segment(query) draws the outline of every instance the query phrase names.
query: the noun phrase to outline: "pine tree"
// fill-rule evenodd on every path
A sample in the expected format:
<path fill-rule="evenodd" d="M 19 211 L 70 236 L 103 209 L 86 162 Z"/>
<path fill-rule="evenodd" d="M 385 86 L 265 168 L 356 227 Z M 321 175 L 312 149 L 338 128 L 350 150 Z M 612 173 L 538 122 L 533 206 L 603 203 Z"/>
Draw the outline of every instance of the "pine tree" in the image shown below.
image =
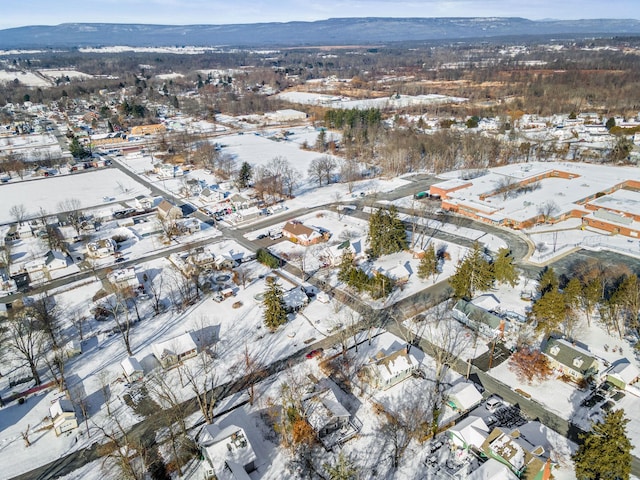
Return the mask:
<path fill-rule="evenodd" d="M 404 225 L 399 218 L 396 207 L 393 205 L 387 210 L 381 208 L 377 210 L 370 216 L 369 227 L 369 255 L 374 258 L 408 249 L 408 244 Z"/>
<path fill-rule="evenodd" d="M 552 267 L 547 267 L 541 274 L 539 279 L 538 286 L 538 290 L 539 296 L 543 296 L 547 292 L 551 290 L 557 290 L 559 286 L 559 281 L 557 275 Z"/>
<path fill-rule="evenodd" d="M 338 280 L 345 283 L 348 283 L 351 271 L 354 267 L 353 266 L 353 254 L 349 250 L 345 250 L 342 255 L 341 260 L 339 267 L 338 274 Z"/>
<path fill-rule="evenodd" d="M 507 283 L 514 287 L 517 285 L 518 279 L 518 273 L 513 262 L 510 250 L 506 248 L 501 248 L 498 252 L 497 256 L 493 264 L 493 270 L 496 282 L 503 284 Z"/>
<path fill-rule="evenodd" d="M 626 427 L 629 420 L 624 417 L 624 410 L 616 410 L 607 412 L 602 422 L 595 423 L 590 432 L 580 435 L 581 444 L 574 457 L 576 477 L 580 480 L 629 480 L 631 467 L 631 453 L 632 446 L 627 436 Z"/>
<path fill-rule="evenodd" d="M 238 188 L 248 188 L 253 173 L 251 165 L 247 162 L 243 162 L 239 171 L 237 175 L 236 181 Z"/>
<path fill-rule="evenodd" d="M 494 276 L 491 264 L 485 257 L 481 249 L 480 245 L 476 242 L 471 252 L 459 263 L 455 274 L 449 278 L 449 283 L 454 291 L 454 297 L 468 300 L 472 298 L 476 291 L 484 291 L 490 289 L 494 281 Z"/>
<path fill-rule="evenodd" d="M 536 331 L 541 331 L 547 334 L 559 329 L 559 327 L 565 318 L 566 309 L 566 305 L 564 297 L 557 289 L 549 290 L 532 305 L 532 313 L 537 321 Z"/>
<path fill-rule="evenodd" d="M 287 315 L 283 295 L 284 294 L 281 285 L 275 280 L 267 281 L 267 289 L 264 295 L 263 303 L 264 309 L 264 323 L 271 331 L 275 331 L 280 326 L 287 322 Z"/>
<path fill-rule="evenodd" d="M 431 243 L 425 251 L 423 256 L 420 261 L 418 268 L 418 277 L 422 279 L 426 279 L 430 276 L 435 276 L 438 272 L 438 261 L 434 246 Z"/>

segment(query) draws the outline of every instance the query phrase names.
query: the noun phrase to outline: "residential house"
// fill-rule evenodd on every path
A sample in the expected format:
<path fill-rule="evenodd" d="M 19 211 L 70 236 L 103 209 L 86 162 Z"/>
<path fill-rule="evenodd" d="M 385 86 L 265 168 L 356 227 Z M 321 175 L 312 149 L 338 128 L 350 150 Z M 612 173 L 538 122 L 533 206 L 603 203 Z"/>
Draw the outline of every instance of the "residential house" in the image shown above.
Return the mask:
<path fill-rule="evenodd" d="M 125 377 L 129 383 L 133 383 L 142 379 L 144 375 L 144 371 L 142 367 L 135 357 L 129 357 L 124 359 L 121 363 L 121 367 L 123 371 Z"/>
<path fill-rule="evenodd" d="M 197 355 L 198 349 L 196 342 L 190 331 L 186 333 L 163 342 L 157 343 L 152 345 L 152 352 L 163 368 L 169 368 L 186 359 L 193 357 Z"/>
<path fill-rule="evenodd" d="M 158 206 L 158 214 L 160 218 L 165 219 L 171 219 L 175 220 L 183 217 L 183 213 L 181 209 L 165 199 L 163 199 Z"/>
<path fill-rule="evenodd" d="M 482 402 L 482 395 L 472 383 L 464 382 L 459 382 L 451 387 L 446 393 L 447 397 L 447 405 L 456 411 L 465 412 L 470 410 Z"/>
<path fill-rule="evenodd" d="M 67 399 L 62 398 L 55 401 L 50 408 L 50 416 L 52 420 L 55 433 L 58 436 L 62 434 L 78 427 L 78 423 L 74 407 L 71 401 Z"/>
<path fill-rule="evenodd" d="M 374 357 L 370 359 L 368 364 L 364 366 L 359 375 L 365 383 L 375 389 L 379 389 L 386 390 L 399 383 L 411 376 L 413 372 L 418 370 L 419 366 L 418 360 L 411 354 L 407 352 L 406 347 L 401 347 L 400 349 L 387 353 L 381 350 Z"/>
<path fill-rule="evenodd" d="M 200 201 L 206 204 L 209 204 L 220 201 L 223 197 L 223 193 L 218 190 L 206 187 L 199 193 L 198 198 Z"/>
<path fill-rule="evenodd" d="M 518 477 L 504 464 L 492 458 L 487 459 L 480 467 L 467 475 L 466 480 L 518 480 Z"/>
<path fill-rule="evenodd" d="M 217 425 L 205 425 L 198 442 L 202 455 L 209 465 L 205 473 L 205 479 L 251 480 L 248 474 L 256 469 L 257 456 L 243 428 L 233 425 L 221 428 Z"/>
<path fill-rule="evenodd" d="M 119 289 L 133 289 L 137 288 L 140 284 L 136 273 L 135 266 L 126 268 L 115 270 L 111 272 L 107 275 L 109 282 Z"/>
<path fill-rule="evenodd" d="M 131 129 L 131 135 L 140 136 L 155 134 L 162 133 L 166 131 L 166 127 L 162 124 L 152 124 L 148 125 L 133 126 Z"/>
<path fill-rule="evenodd" d="M 461 299 L 455 304 L 452 310 L 452 316 L 463 324 L 485 336 L 491 338 L 498 336 L 506 327 L 506 321 L 496 314 L 488 311 L 472 302 Z"/>
<path fill-rule="evenodd" d="M 351 416 L 349 412 L 340 402 L 331 388 L 326 388 L 325 390 L 311 394 L 302 401 L 303 408 L 306 419 L 326 448 L 331 448 L 353 429 L 350 423 Z"/>
<path fill-rule="evenodd" d="M 520 427 L 509 431 L 499 427 L 494 429 L 482 444 L 481 451 L 484 456 L 495 459 L 508 467 L 515 475 L 524 480 L 546 480 L 550 478 L 552 466 L 550 458 L 551 448 L 546 437 L 546 428 L 538 422 L 530 422 Z"/>
<path fill-rule="evenodd" d="M 599 363 L 597 357 L 585 349 L 571 343 L 563 339 L 559 339 L 549 338 L 543 350 L 550 362 L 550 366 L 558 372 L 571 378 L 577 382 L 591 379 L 599 370 Z"/>
<path fill-rule="evenodd" d="M 67 257 L 63 253 L 58 251 L 50 250 L 45 256 L 45 268 L 49 271 L 66 268 L 67 266 Z"/>
<path fill-rule="evenodd" d="M 140 195 L 135 197 L 133 204 L 134 208 L 138 211 L 149 211 L 153 209 L 154 205 L 152 199 L 144 195 Z"/>
<path fill-rule="evenodd" d="M 640 376 L 640 370 L 626 358 L 622 358 L 611 365 L 604 373 L 604 377 L 605 381 L 622 390 L 626 389 L 636 382 L 637 382 Z"/>
<path fill-rule="evenodd" d="M 489 435 L 489 428 L 481 417 L 473 416 L 469 416 L 450 428 L 447 432 L 452 445 L 460 449 L 467 450 L 473 449 L 475 451 L 479 451 Z"/>
<path fill-rule="evenodd" d="M 199 220 L 195 218 L 189 218 L 185 219 L 181 219 L 176 222 L 176 225 L 179 231 L 184 234 L 193 234 L 200 231 L 201 227 L 201 224 Z"/>
<path fill-rule="evenodd" d="M 288 312 L 297 312 L 304 308 L 309 302 L 309 298 L 305 290 L 302 286 L 298 286 L 291 289 L 283 294 L 283 298 L 286 308 Z"/>
<path fill-rule="evenodd" d="M 328 240 L 330 236 L 329 232 L 322 231 L 319 229 L 306 226 L 298 221 L 288 221 L 282 229 L 282 234 L 291 241 L 306 246 L 316 244 L 320 242 Z"/>
<path fill-rule="evenodd" d="M 87 243 L 86 247 L 88 256 L 94 258 L 104 258 L 114 254 L 116 250 L 116 244 L 112 239 L 108 238 Z"/>

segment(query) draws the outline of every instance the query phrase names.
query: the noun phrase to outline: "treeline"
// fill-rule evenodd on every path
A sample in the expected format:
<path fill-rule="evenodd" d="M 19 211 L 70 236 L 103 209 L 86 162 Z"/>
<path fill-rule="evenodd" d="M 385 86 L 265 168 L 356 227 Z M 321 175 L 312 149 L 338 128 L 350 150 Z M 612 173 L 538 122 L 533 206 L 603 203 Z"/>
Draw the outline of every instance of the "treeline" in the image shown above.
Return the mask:
<path fill-rule="evenodd" d="M 333 109 L 328 110 L 325 114 L 325 123 L 328 127 L 340 129 L 347 127 L 355 128 L 356 127 L 365 127 L 377 125 L 381 122 L 382 118 L 380 110 L 376 108 L 371 108 L 362 110 L 358 109 L 341 109 L 337 110 Z"/>

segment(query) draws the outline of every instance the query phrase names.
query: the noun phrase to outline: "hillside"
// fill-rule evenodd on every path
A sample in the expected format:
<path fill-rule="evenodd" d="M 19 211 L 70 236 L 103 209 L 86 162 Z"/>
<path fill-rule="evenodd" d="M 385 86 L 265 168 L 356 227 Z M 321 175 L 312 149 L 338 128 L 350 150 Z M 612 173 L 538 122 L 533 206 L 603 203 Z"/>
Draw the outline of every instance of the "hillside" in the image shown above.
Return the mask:
<path fill-rule="evenodd" d="M 29 26 L 0 30 L 0 48 L 66 48 L 90 46 L 132 45 L 139 46 L 169 46 L 182 45 L 205 46 L 285 46 L 371 44 L 401 41 L 438 40 L 510 36 L 547 35 L 640 35 L 640 21 L 627 19 L 558 20 L 534 21 L 521 18 L 490 18 L 337 18 L 311 22 L 301 22 L 219 25 L 189 25 L 99 24 L 71 23 L 52 26 Z"/>

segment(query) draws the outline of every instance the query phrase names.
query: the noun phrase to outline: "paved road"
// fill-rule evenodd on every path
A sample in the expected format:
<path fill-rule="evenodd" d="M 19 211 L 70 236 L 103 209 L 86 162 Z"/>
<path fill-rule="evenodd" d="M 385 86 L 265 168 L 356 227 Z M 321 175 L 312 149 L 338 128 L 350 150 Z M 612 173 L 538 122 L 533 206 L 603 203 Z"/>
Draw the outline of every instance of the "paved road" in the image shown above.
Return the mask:
<path fill-rule="evenodd" d="M 408 318 L 449 297 L 449 288 L 447 282 L 439 282 L 383 310 L 375 310 L 355 296 L 336 289 L 331 289 L 334 296 L 361 313 L 367 322 L 360 325 L 359 330 L 367 328 L 371 321 L 402 338 L 412 338 L 407 330 L 395 322 L 392 318 Z M 580 429 L 547 410 L 541 405 L 515 392 L 505 385 L 486 374 L 484 370 L 488 368 L 488 359 L 481 356 L 471 366 L 460 360 L 454 361 L 450 366 L 464 376 L 469 370 L 476 375 L 487 392 L 497 393 L 508 402 L 519 405 L 527 416 L 538 419 L 546 425 L 573 440 L 577 439 Z M 21 476 L 15 479 L 49 479 L 71 471 L 97 458 L 95 448 L 88 448 L 71 454 L 50 464 Z M 260 373 L 259 380 L 289 368 L 293 364 L 303 361 L 307 352 L 317 348 L 327 348 L 340 342 L 341 333 L 336 333 L 310 345 L 306 348 L 268 366 Z M 456 219 L 460 224 L 489 232 L 506 239 L 516 259 L 520 262 L 528 252 L 529 245 L 517 234 L 466 219 Z M 264 228 L 283 221 L 281 215 L 277 218 L 268 218 L 250 226 L 233 229 L 222 227 L 223 238 L 233 238 L 246 248 L 255 250 L 255 243 L 243 237 L 246 232 Z M 163 425 L 163 417 L 159 413 L 146 419 L 133 427 L 132 434 L 143 436 L 155 431 Z M 217 387 L 214 394 L 220 399 L 246 388 L 252 379 L 243 377 L 235 381 Z M 167 197 L 180 205 L 182 201 L 159 189 L 150 182 L 137 176 L 114 161 L 121 170 L 149 188 L 154 194 Z M 144 258 L 124 262 L 123 266 L 163 256 L 197 246 L 197 242 L 186 245 L 180 245 Z M 427 182 L 432 181 L 433 177 L 428 176 L 414 183 L 425 182 L 425 187 L 412 185 L 405 186 L 406 192 L 400 191 L 391 193 L 384 199 L 392 199 L 426 189 Z M 434 355 L 439 348 L 422 337 L 414 341 L 427 354 Z M 508 353 L 498 345 L 499 356 L 493 356 L 492 367 L 507 359 Z M 299 279 L 302 272 L 295 266 L 285 262 L 282 268 Z M 183 410 L 189 414 L 196 412 L 198 408 L 194 399 L 183 403 Z M 460 238 L 443 232 L 434 232 L 436 237 L 460 243 Z M 289 217 L 331 207 L 324 206 L 290 212 Z M 320 279 L 312 276 L 308 281 L 319 288 L 326 289 L 327 285 Z M 640 474 L 640 464 L 635 457 L 632 467 L 633 474 Z M 362 218 L 368 218 L 366 214 L 359 211 L 352 214 Z M 196 216 L 203 216 L 207 222 L 211 220 L 197 211 Z M 216 240 L 206 239 L 199 242 L 205 244 Z M 77 275 L 93 275 L 92 271 Z M 79 280 L 77 277 L 66 282 Z"/>

